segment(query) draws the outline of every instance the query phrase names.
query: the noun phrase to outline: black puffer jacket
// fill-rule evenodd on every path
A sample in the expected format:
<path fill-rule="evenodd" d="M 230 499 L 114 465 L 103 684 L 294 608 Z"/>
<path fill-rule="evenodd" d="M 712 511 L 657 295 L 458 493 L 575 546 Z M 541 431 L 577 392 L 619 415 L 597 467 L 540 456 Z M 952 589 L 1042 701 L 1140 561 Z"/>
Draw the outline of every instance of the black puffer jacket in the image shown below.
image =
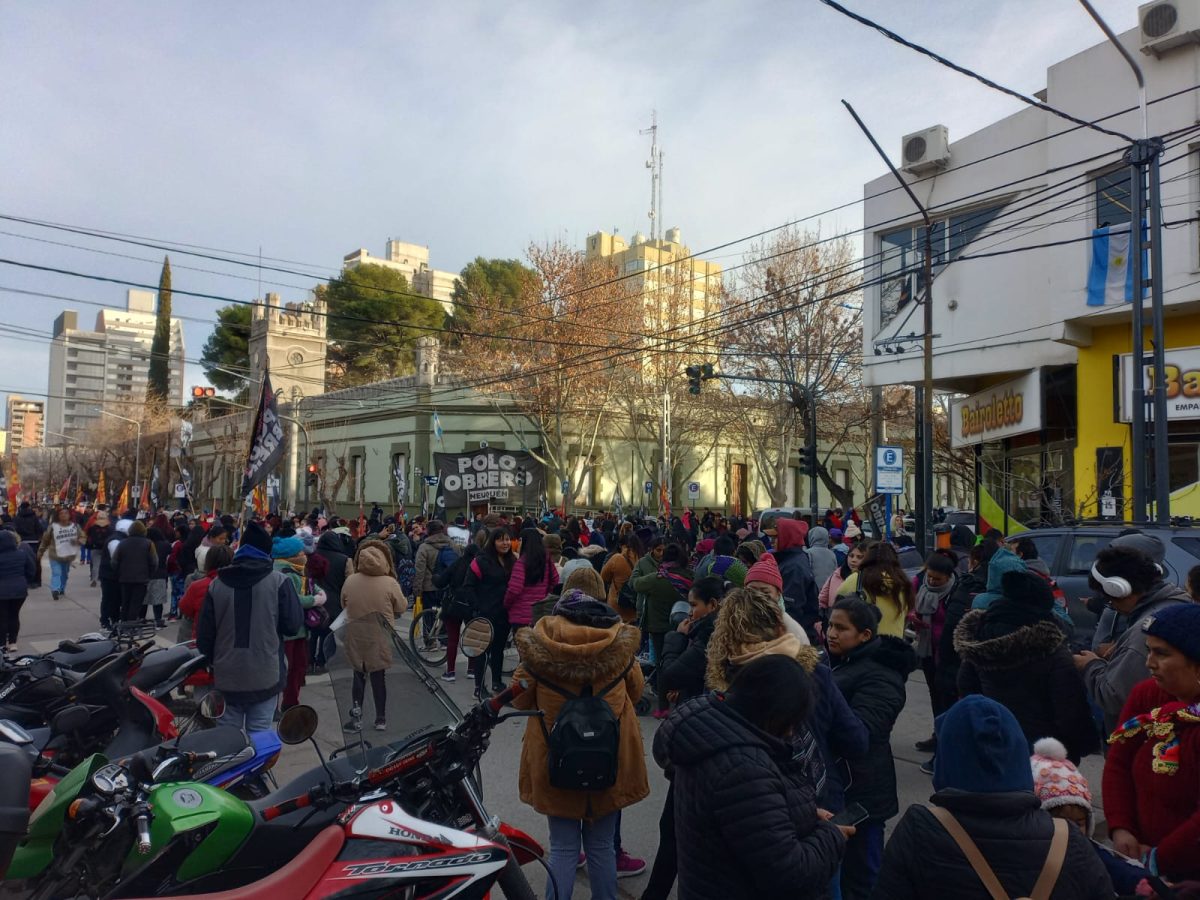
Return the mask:
<path fill-rule="evenodd" d="M 39 542 L 45 529 L 40 519 L 32 509 L 26 507 L 19 510 L 14 518 L 13 523 L 20 540 L 24 542 Z"/>
<path fill-rule="evenodd" d="M 327 573 L 318 580 L 318 586 L 326 592 L 326 610 L 333 619 L 342 611 L 341 591 L 346 579 L 352 570 L 350 563 L 352 549 L 348 547 L 341 534 L 331 531 L 327 531 L 320 536 L 316 545 L 315 552 L 325 558 L 328 564 Z"/>
<path fill-rule="evenodd" d="M 813 786 L 796 768 L 791 744 L 764 733 L 728 707 L 721 694 L 710 694 L 681 703 L 656 733 L 653 753 L 660 766 L 674 765 L 674 797 L 678 852 L 679 896 L 688 900 L 786 897 L 798 900 L 823 897 L 844 851 L 844 839 L 835 826 L 818 821 Z"/>
<path fill-rule="evenodd" d="M 850 707 L 866 727 L 869 734 L 869 748 L 865 756 L 850 763 L 851 783 L 846 792 L 846 803 L 858 802 L 869 812 L 871 822 L 882 822 L 898 813 L 896 773 L 890 743 L 892 729 L 906 702 L 905 682 L 918 663 L 914 651 L 904 640 L 890 636 L 880 636 L 840 657 L 831 657 L 834 680 Z"/>
<path fill-rule="evenodd" d="M 952 812 L 974 841 L 1010 897 L 1028 897 L 1046 859 L 1054 822 L 1034 794 L 1025 792 L 982 794 L 946 790 L 934 794 L 931 802 Z M 956 900 L 992 900 L 989 894 L 948 832 L 923 805 L 913 805 L 907 810 L 884 849 L 882 867 L 872 896 L 892 900 L 935 900 L 952 897 Z M 1097 900 L 1114 896 L 1113 886 L 1103 865 L 1082 831 L 1068 824 L 1068 847 L 1063 867 L 1051 896 L 1052 900 Z"/>
<path fill-rule="evenodd" d="M 935 676 L 938 686 L 944 697 L 957 698 L 957 684 L 961 661 L 954 646 L 954 634 L 957 626 L 965 615 L 971 610 L 974 596 L 985 591 L 988 574 L 988 566 L 985 562 L 974 571 L 958 577 L 958 583 L 946 605 L 946 615 L 936 657 L 937 665 Z"/>
<path fill-rule="evenodd" d="M 0 599 L 7 600 L 23 599 L 27 597 L 28 587 L 34 580 L 36 573 L 35 555 L 29 547 L 20 543 L 17 535 L 8 529 L 0 530 Z"/>
<path fill-rule="evenodd" d="M 964 617 L 955 631 L 954 643 L 962 662 L 958 678 L 959 696 L 979 693 L 1007 707 L 1014 715 L 1031 745 L 1041 737 L 1055 737 L 1066 746 L 1069 758 L 1075 762 L 1097 749 L 1099 735 L 1091 713 L 1082 677 L 1076 669 L 1064 633 L 1054 621 L 1044 621 L 1018 628 L 1005 635 L 984 639 L 980 633 L 988 612 L 974 609 Z"/>
<path fill-rule="evenodd" d="M 660 666 L 659 687 L 664 692 L 678 690 L 682 701 L 703 693 L 705 689 L 705 673 L 707 665 L 707 647 L 714 630 L 717 616 L 714 612 L 693 623 L 687 635 L 676 631 L 668 632 L 665 637 L 663 656 Z"/>
<path fill-rule="evenodd" d="M 507 616 L 504 605 L 504 596 L 507 589 L 510 573 L 501 562 L 488 553 L 480 551 L 472 559 L 465 561 L 465 576 L 455 595 L 470 604 L 476 615 L 483 616 L 495 621 L 507 621 Z"/>
<path fill-rule="evenodd" d="M 116 573 L 116 580 L 123 584 L 147 584 L 152 578 L 158 566 L 157 554 L 153 542 L 143 534 L 139 535 L 130 534 L 118 545 L 112 564 Z"/>

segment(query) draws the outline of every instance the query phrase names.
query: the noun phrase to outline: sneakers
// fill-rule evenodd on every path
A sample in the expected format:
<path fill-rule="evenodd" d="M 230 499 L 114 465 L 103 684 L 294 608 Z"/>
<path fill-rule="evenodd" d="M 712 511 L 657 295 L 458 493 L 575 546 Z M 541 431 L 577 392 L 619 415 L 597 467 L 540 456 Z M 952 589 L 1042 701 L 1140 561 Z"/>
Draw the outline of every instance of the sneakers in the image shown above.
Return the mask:
<path fill-rule="evenodd" d="M 167 627 L 166 622 L 161 619 L 155 620 L 155 625 L 156 629 L 163 629 Z"/>
<path fill-rule="evenodd" d="M 380 732 L 385 731 L 387 727 L 386 720 L 381 718 L 376 718 L 374 725 L 374 730 Z"/>
<path fill-rule="evenodd" d="M 449 683 L 454 683 L 456 680 L 456 673 L 453 671 L 445 671 L 442 676 L 442 680 Z"/>
<path fill-rule="evenodd" d="M 641 859 L 633 857 L 623 849 L 617 853 L 616 860 L 616 866 L 617 878 L 634 877 L 644 872 L 646 868 L 646 862 Z"/>
<path fill-rule="evenodd" d="M 52 590 L 52 599 L 57 601 L 60 597 L 60 592 L 56 590 Z"/>
<path fill-rule="evenodd" d="M 920 771 L 925 774 L 932 777 L 934 773 L 934 759 L 932 758 L 919 766 Z"/>
<path fill-rule="evenodd" d="M 914 746 L 918 752 L 927 753 L 933 752 L 936 748 L 936 736 L 932 735 L 930 738 L 916 742 Z"/>

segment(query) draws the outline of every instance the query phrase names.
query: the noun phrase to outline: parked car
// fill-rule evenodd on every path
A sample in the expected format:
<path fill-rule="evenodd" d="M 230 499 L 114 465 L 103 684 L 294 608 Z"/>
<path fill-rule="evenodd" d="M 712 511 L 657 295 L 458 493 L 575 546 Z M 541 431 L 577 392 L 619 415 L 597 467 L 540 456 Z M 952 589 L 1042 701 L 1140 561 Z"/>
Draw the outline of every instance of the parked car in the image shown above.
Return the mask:
<path fill-rule="evenodd" d="M 1088 585 L 1088 577 L 1096 555 L 1129 526 L 1121 523 L 1088 524 L 1039 528 L 1014 535 L 1008 539 L 1010 545 L 1022 538 L 1031 538 L 1038 550 L 1039 558 L 1045 561 L 1057 583 L 1067 596 L 1069 610 L 1076 627 L 1075 645 L 1089 644 L 1098 618 L 1088 611 L 1086 602 L 1092 593 Z M 1200 528 L 1141 525 L 1139 530 L 1159 537 L 1166 549 L 1164 564 L 1166 579 L 1177 584 L 1185 584 L 1187 572 L 1194 566 L 1200 564 Z"/>
<path fill-rule="evenodd" d="M 765 532 L 774 530 L 774 521 L 781 517 L 812 522 L 811 507 L 780 507 L 778 508 L 768 508 L 757 512 L 756 516 L 760 529 Z"/>

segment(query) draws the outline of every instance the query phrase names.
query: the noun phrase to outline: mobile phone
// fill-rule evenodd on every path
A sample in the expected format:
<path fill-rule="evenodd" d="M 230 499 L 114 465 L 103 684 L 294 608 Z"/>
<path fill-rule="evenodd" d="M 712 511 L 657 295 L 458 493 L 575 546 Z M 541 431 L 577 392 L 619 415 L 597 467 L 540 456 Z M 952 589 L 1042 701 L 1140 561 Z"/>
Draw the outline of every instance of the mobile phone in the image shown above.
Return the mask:
<path fill-rule="evenodd" d="M 869 813 L 860 803 L 852 803 L 836 815 L 830 820 L 831 824 L 845 826 L 856 826 L 869 818 Z"/>

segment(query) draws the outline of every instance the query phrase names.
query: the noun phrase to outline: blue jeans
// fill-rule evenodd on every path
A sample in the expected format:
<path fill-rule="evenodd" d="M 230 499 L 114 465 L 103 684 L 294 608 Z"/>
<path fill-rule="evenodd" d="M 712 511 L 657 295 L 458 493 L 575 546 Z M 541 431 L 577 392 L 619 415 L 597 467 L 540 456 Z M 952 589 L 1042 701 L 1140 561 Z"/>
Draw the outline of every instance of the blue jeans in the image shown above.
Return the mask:
<path fill-rule="evenodd" d="M 593 900 L 617 900 L 616 856 L 613 841 L 618 816 L 615 812 L 591 822 L 552 816 L 548 817 L 550 837 L 549 865 L 554 884 L 547 883 L 546 900 L 571 900 L 581 845 L 587 856 L 587 867 Z"/>
<path fill-rule="evenodd" d="M 71 561 L 61 561 L 50 559 L 51 579 L 51 585 L 52 591 L 63 592 L 66 586 L 70 570 Z"/>
<path fill-rule="evenodd" d="M 857 826 L 856 834 L 847 841 L 840 874 L 841 897 L 845 900 L 867 900 L 872 894 L 881 867 L 884 844 L 884 823 L 870 821 Z"/>
<path fill-rule="evenodd" d="M 270 731 L 273 726 L 273 717 L 278 704 L 278 697 L 274 696 L 269 699 L 250 704 L 240 705 L 227 701 L 225 711 L 218 721 L 222 725 L 229 725 L 243 729 L 248 733 Z"/>

